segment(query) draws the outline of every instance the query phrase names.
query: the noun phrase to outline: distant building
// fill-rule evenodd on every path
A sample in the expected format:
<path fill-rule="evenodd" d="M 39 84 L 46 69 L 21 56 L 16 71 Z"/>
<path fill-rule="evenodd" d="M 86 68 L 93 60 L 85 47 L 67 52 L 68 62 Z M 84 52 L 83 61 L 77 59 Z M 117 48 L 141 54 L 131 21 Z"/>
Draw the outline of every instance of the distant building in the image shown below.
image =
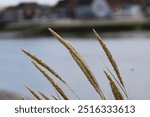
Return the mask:
<path fill-rule="evenodd" d="M 55 18 L 65 18 L 69 16 L 69 12 L 68 7 L 69 0 L 62 0 L 58 2 L 52 9 L 52 16 Z"/>
<path fill-rule="evenodd" d="M 99 18 L 103 18 L 110 17 L 111 11 L 112 11 L 111 8 L 106 0 L 94 0 L 92 4 L 92 10 L 97 17 Z"/>
<path fill-rule="evenodd" d="M 150 0 L 107 0 L 108 3 L 112 9 L 115 14 L 112 15 L 122 17 L 126 16 L 124 17 L 129 17 L 142 18 L 145 13 L 146 16 L 150 15 Z"/>
<path fill-rule="evenodd" d="M 150 0 L 107 0 L 107 1 L 111 7 L 115 9 L 118 8 L 123 7 L 125 5 L 138 5 L 142 6 L 146 4 L 149 4 L 150 2 Z"/>
<path fill-rule="evenodd" d="M 63 18 L 63 17 L 78 18 L 99 18 L 104 17 L 110 14 L 108 13 L 110 12 L 105 12 L 107 11 L 106 10 L 108 11 L 109 8 L 109 6 L 106 1 L 107 0 L 63 0 L 59 1 L 57 5 L 52 8 L 55 10 L 55 14 L 59 15 L 57 16 Z M 104 9 L 101 9 L 102 8 Z M 104 15 L 101 15 L 102 14 Z"/>
<path fill-rule="evenodd" d="M 50 13 L 51 9 L 51 7 L 47 6 L 43 6 L 36 3 L 22 3 L 18 5 L 13 7 L 8 7 L 3 10 L 0 14 L 0 19 L 1 17 L 0 21 L 1 20 L 3 19 L 4 21 L 15 22 L 21 21 L 32 20 L 36 20 L 44 18 L 46 19 L 47 17 L 47 19 L 51 17 Z"/>
<path fill-rule="evenodd" d="M 142 9 L 144 13 L 144 16 L 150 18 L 150 3 L 146 3 L 148 4 L 144 4 L 144 7 L 143 5 Z"/>
<path fill-rule="evenodd" d="M 51 8 L 49 6 L 43 5 L 45 6 L 41 5 L 40 5 L 36 3 L 23 3 L 19 4 L 16 8 L 18 9 L 19 15 L 19 19 L 24 20 L 31 20 L 45 18 L 49 18 L 50 16 L 50 12 Z"/>
<path fill-rule="evenodd" d="M 92 12 L 92 6 L 91 8 L 93 1 L 94 0 L 77 0 L 77 1 L 74 7 L 74 13 L 77 18 L 91 18 L 89 19 L 96 17 L 94 14 L 93 10 Z"/>
<path fill-rule="evenodd" d="M 20 4 L 16 7 L 18 10 L 20 18 L 24 19 L 25 20 L 32 19 L 37 16 L 35 15 L 38 15 L 38 11 L 40 6 L 38 4 L 34 3 L 29 3 L 31 4 L 27 3 L 22 3 Z"/>
<path fill-rule="evenodd" d="M 18 17 L 17 19 L 18 15 L 17 10 L 15 7 L 9 7 L 5 9 L 0 12 L 0 22 L 3 23 L 1 22 L 6 23 L 13 22 L 17 21 Z"/>

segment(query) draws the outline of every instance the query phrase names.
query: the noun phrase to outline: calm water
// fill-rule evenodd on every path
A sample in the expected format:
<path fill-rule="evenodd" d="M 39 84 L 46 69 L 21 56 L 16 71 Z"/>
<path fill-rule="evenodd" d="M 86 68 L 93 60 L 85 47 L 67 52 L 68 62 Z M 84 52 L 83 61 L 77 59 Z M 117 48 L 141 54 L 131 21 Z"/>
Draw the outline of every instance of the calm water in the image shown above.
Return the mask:
<path fill-rule="evenodd" d="M 71 57 L 66 49 L 55 39 L 42 38 L 40 39 L 31 39 L 27 40 L 21 39 L 1 39 L 0 42 L 0 89 L 16 92 L 21 95 L 30 97 L 31 96 L 24 86 L 26 84 L 33 88 L 33 89 L 42 91 L 49 96 L 55 92 L 53 88 L 49 84 L 46 80 L 31 63 L 29 58 L 20 51 L 20 47 L 28 50 L 35 54 L 46 62 L 62 76 L 72 87 L 82 99 L 99 99 L 98 95 L 97 95 L 93 89 L 89 84 L 85 77 Z M 127 87 L 128 92 L 132 100 L 133 99 L 150 99 L 150 92 L 149 94 L 150 86 L 150 39 L 147 37 L 139 36 L 137 37 L 132 37 L 132 39 L 127 37 L 123 38 L 118 38 L 115 40 L 110 38 L 105 41 L 108 46 L 113 54 L 119 66 L 125 83 Z M 113 98 L 107 81 L 102 71 L 105 69 L 104 65 L 102 64 L 102 60 L 106 65 L 110 66 L 109 62 L 108 62 L 104 53 L 98 43 L 95 39 L 85 40 L 80 40 L 70 39 L 71 42 L 86 60 L 96 77 L 105 93 L 105 95 L 111 99 Z M 72 98 L 74 98 L 65 86 L 61 85 Z"/>

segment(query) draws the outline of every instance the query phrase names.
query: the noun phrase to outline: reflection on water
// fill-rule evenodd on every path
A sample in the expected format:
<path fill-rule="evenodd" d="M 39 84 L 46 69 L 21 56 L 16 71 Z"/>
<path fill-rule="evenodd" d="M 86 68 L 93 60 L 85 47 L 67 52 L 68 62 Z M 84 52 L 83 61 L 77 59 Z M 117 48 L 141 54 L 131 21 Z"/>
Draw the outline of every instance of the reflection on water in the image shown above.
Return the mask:
<path fill-rule="evenodd" d="M 42 38 L 37 40 L 33 39 L 28 40 L 16 39 L 6 39 L 0 40 L 0 89 L 2 89 L 16 92 L 21 95 L 30 97 L 30 93 L 25 89 L 24 84 L 28 85 L 37 91 L 40 90 L 49 96 L 56 92 L 51 87 L 47 81 L 38 71 L 31 63 L 29 58 L 20 51 L 20 47 L 28 50 L 35 54 L 46 62 L 60 74 L 72 87 L 80 96 L 83 99 L 99 99 L 98 95 L 97 95 L 93 89 L 89 84 L 85 77 L 80 70 L 69 54 L 67 50 L 57 41 L 54 39 Z M 133 37 L 133 39 L 127 38 L 120 39 L 114 40 L 105 40 L 108 46 L 112 52 L 115 58 L 118 63 L 122 73 L 129 94 L 132 99 L 150 99 L 150 94 L 146 92 L 150 91 L 149 81 L 150 83 L 150 53 L 149 55 L 150 49 L 150 40 L 145 37 Z M 113 98 L 106 79 L 103 73 L 104 66 L 102 63 L 102 61 L 110 67 L 110 65 L 107 60 L 97 41 L 95 39 L 87 40 L 78 40 L 70 39 L 71 42 L 83 56 L 85 58 L 100 84 L 105 93 L 105 95 L 111 99 Z M 74 98 L 65 86 L 61 85 L 72 98 Z"/>

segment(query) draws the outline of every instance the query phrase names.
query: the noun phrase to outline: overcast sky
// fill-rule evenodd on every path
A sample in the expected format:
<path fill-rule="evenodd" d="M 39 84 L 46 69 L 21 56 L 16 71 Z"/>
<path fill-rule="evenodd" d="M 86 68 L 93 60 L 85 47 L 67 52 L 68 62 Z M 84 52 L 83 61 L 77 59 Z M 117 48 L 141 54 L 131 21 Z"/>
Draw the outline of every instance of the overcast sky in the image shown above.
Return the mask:
<path fill-rule="evenodd" d="M 3 6 L 15 5 L 21 2 L 37 2 L 43 4 L 48 4 L 46 5 L 50 4 L 48 5 L 53 5 L 57 3 L 59 1 L 57 0 L 0 0 L 0 6 L 1 6 L 5 7 Z"/>

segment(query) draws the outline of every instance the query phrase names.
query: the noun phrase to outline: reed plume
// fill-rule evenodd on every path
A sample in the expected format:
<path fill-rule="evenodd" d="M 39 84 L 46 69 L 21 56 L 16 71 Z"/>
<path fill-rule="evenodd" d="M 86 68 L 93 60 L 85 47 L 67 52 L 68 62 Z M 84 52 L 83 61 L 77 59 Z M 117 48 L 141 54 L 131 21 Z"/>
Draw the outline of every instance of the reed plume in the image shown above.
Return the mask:
<path fill-rule="evenodd" d="M 60 94 L 65 100 L 66 100 L 70 99 L 68 97 L 62 89 L 50 76 L 43 70 L 42 69 L 41 67 L 37 65 L 33 60 L 32 62 L 37 69 L 44 75 L 53 86 Z"/>
<path fill-rule="evenodd" d="M 25 85 L 25 86 L 30 92 L 37 100 L 42 100 L 38 95 L 37 93 L 33 91 L 34 90 L 29 87 L 30 86 Z"/>
<path fill-rule="evenodd" d="M 112 91 L 112 92 L 116 100 L 124 100 L 123 96 L 120 91 L 116 84 L 115 83 L 112 79 L 110 75 L 107 75 L 109 74 L 105 71 L 103 72 L 105 73 L 107 80 L 108 78 Z"/>
<path fill-rule="evenodd" d="M 37 57 L 33 54 L 26 50 L 22 49 L 21 49 L 25 54 L 35 61 L 40 65 L 46 69 L 58 79 L 66 85 L 77 98 L 80 99 L 80 98 L 71 87 L 67 84 L 65 80 L 63 80 L 63 79 L 59 74 L 54 71 L 56 70 L 54 70 L 44 62 L 38 57 Z"/>
<path fill-rule="evenodd" d="M 119 80 L 123 87 L 125 87 L 120 73 L 118 66 L 116 63 L 116 62 L 113 57 L 111 53 L 104 42 L 103 41 L 96 31 L 93 29 L 93 31 L 95 35 L 95 36 L 99 42 L 105 53 L 108 58 L 108 59 L 110 62 L 116 74 L 117 75 Z"/>
<path fill-rule="evenodd" d="M 88 80 L 94 88 L 99 95 L 100 95 L 101 99 L 105 100 L 106 99 L 97 81 L 95 77 L 89 68 L 85 61 L 73 47 L 69 42 L 65 40 L 61 37 L 54 31 L 50 28 L 48 28 L 52 35 L 58 39 L 69 51 L 73 58 L 79 66 L 87 78 Z"/>
<path fill-rule="evenodd" d="M 122 79 L 120 71 L 111 53 L 101 38 L 95 30 L 93 29 L 94 34 L 99 42 L 107 57 L 107 58 L 111 64 L 116 74 L 117 78 L 113 75 L 109 68 L 104 64 L 107 70 L 111 75 L 109 75 L 105 70 L 104 73 L 109 82 L 111 89 L 112 94 L 113 94 L 115 99 L 118 100 L 123 100 L 125 99 L 124 95 L 121 94 L 124 93 L 128 100 L 128 96 L 126 91 L 125 86 Z M 103 91 L 100 86 L 96 78 L 91 70 L 84 59 L 82 57 L 76 50 L 69 41 L 68 41 L 64 39 L 53 30 L 50 28 L 48 28 L 48 29 L 55 38 L 58 39 L 59 42 L 62 43 L 69 52 L 72 57 L 84 74 L 91 85 L 95 90 L 98 94 L 102 100 L 106 100 L 106 98 L 104 95 Z M 54 76 L 67 86 L 78 99 L 80 99 L 80 97 L 75 93 L 61 76 L 57 73 L 49 66 L 39 58 L 34 55 L 31 53 L 23 49 L 21 49 L 23 52 L 33 60 L 32 62 L 37 69 L 43 74 L 56 90 L 56 92 L 57 96 L 53 95 L 50 96 L 55 100 L 61 100 L 61 98 L 68 100 L 69 98 L 60 86 L 60 85 L 56 83 L 54 79 L 45 72 L 42 68 L 44 68 L 48 71 Z M 35 93 L 32 89 L 27 86 L 26 87 L 30 92 L 36 99 L 41 100 L 43 97 L 46 101 L 47 100 L 51 99 L 48 97 L 43 93 L 39 91 L 38 93 L 42 96 L 40 98 L 37 93 Z M 122 92 L 120 90 L 121 88 Z M 61 97 L 58 96 L 61 95 Z"/>
<path fill-rule="evenodd" d="M 37 92 L 46 100 L 50 100 L 49 97 L 48 97 L 43 93 L 40 91 Z"/>

